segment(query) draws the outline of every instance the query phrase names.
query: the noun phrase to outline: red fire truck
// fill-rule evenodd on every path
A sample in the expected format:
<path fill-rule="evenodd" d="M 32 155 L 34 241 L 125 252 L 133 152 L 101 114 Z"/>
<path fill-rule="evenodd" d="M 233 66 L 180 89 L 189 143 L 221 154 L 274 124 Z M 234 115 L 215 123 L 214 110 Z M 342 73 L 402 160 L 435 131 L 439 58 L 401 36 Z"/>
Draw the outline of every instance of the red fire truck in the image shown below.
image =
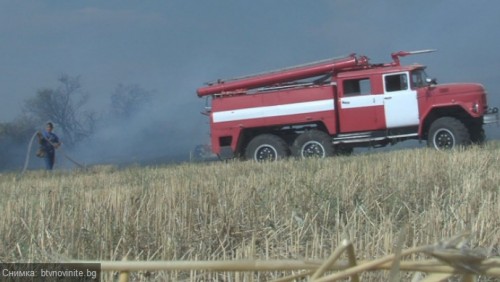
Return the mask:
<path fill-rule="evenodd" d="M 485 90 L 482 85 L 470 83 L 437 84 L 435 79 L 427 78 L 424 65 L 414 64 L 405 66 L 400 63 L 400 58 L 409 55 L 430 52 L 434 50 L 424 50 L 409 52 L 401 51 L 392 54 L 392 63 L 372 64 L 367 57 L 354 54 L 340 59 L 331 59 L 260 74 L 226 80 L 218 80 L 198 89 L 198 97 L 211 97 L 211 103 L 205 110 L 210 119 L 211 143 L 213 152 L 223 158 L 236 157 L 257 160 L 276 160 L 292 155 L 302 158 L 314 156 L 322 157 L 351 152 L 354 147 L 380 147 L 410 139 L 427 140 L 428 146 L 439 150 L 483 142 L 485 138 L 483 124 L 499 123 L 498 108 L 488 108 Z"/>

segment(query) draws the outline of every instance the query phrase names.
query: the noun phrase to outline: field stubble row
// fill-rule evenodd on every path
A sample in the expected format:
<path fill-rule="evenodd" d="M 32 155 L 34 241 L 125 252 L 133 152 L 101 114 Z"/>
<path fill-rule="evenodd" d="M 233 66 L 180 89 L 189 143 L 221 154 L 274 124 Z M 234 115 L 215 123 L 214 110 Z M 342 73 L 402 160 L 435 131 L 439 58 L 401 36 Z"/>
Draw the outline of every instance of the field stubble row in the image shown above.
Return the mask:
<path fill-rule="evenodd" d="M 125 255 L 130 260 L 215 260 L 248 259 L 326 259 L 345 237 L 353 242 L 359 259 L 373 259 L 393 252 L 400 232 L 406 227 L 403 247 L 433 244 L 441 239 L 470 231 L 470 247 L 483 246 L 490 256 L 500 256 L 500 206 L 498 197 L 500 178 L 500 147 L 498 141 L 483 146 L 448 152 L 439 152 L 427 149 L 413 149 L 384 153 L 331 158 L 324 160 L 288 160 L 272 163 L 238 162 L 189 163 L 171 166 L 117 168 L 112 166 L 96 166 L 84 171 L 30 172 L 21 177 L 14 174 L 0 175 L 1 206 L 0 231 L 0 257 L 1 261 L 38 262 L 76 260 L 121 260 Z"/>

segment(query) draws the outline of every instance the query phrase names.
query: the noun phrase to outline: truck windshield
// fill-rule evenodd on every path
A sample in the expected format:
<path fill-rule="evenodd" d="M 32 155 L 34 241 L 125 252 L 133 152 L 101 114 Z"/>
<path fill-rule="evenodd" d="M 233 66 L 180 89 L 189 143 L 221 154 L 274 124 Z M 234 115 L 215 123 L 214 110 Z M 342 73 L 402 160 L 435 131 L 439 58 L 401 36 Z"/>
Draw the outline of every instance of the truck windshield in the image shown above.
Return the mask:
<path fill-rule="evenodd" d="M 425 69 L 416 69 L 411 72 L 411 78 L 412 88 L 416 88 L 425 87 L 427 86 L 427 75 L 424 70 Z"/>

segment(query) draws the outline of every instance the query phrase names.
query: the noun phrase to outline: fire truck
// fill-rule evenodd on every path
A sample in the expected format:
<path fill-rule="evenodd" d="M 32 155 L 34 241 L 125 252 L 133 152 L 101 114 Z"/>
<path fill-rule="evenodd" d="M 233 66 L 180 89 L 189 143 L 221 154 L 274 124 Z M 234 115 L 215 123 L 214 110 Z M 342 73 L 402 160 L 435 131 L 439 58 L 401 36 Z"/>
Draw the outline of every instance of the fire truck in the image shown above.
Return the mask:
<path fill-rule="evenodd" d="M 430 52 L 435 50 L 401 51 L 391 54 L 392 62 L 372 64 L 367 57 L 354 54 L 341 58 L 330 59 L 254 75 L 224 80 L 220 79 L 197 89 L 198 97 L 209 97 L 204 114 L 209 115 L 212 151 L 223 159 L 235 157 L 259 161 L 266 160 L 276 160 L 292 156 L 301 158 L 312 157 L 326 157 L 338 154 L 348 154 L 356 147 L 381 147 L 410 139 L 426 140 L 429 147 L 442 150 L 484 142 L 486 136 L 482 125 L 499 123 L 498 108 L 489 108 L 484 87 L 475 83 L 440 84 L 426 75 L 425 66 L 420 64 L 402 65 L 400 61 L 401 57 Z"/>

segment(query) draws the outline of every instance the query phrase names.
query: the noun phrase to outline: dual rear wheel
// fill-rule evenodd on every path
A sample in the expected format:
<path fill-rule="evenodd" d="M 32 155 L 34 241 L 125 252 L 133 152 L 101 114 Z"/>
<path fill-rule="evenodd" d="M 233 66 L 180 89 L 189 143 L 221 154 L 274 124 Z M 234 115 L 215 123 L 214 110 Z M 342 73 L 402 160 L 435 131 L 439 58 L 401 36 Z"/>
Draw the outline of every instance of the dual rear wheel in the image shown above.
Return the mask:
<path fill-rule="evenodd" d="M 290 148 L 284 139 L 274 134 L 261 134 L 252 139 L 246 148 L 245 155 L 246 159 L 258 161 L 274 161 L 285 158 L 291 155 L 300 158 L 307 158 L 311 157 L 324 158 L 334 155 L 335 150 L 331 141 L 331 137 L 326 133 L 319 130 L 309 130 L 299 135 L 294 141 Z"/>
<path fill-rule="evenodd" d="M 274 161 L 285 158 L 289 155 L 289 151 L 287 143 L 280 137 L 276 135 L 272 134 L 262 134 L 253 138 L 250 142 L 246 148 L 245 155 L 246 159 L 251 160 L 260 161 Z"/>
<path fill-rule="evenodd" d="M 297 137 L 294 142 L 292 146 L 292 151 L 293 155 L 299 158 L 308 158 L 312 157 L 321 158 L 325 158 L 334 155 L 335 151 L 334 147 L 332 143 L 332 138 L 326 133 L 322 131 L 318 130 L 308 130 Z"/>

